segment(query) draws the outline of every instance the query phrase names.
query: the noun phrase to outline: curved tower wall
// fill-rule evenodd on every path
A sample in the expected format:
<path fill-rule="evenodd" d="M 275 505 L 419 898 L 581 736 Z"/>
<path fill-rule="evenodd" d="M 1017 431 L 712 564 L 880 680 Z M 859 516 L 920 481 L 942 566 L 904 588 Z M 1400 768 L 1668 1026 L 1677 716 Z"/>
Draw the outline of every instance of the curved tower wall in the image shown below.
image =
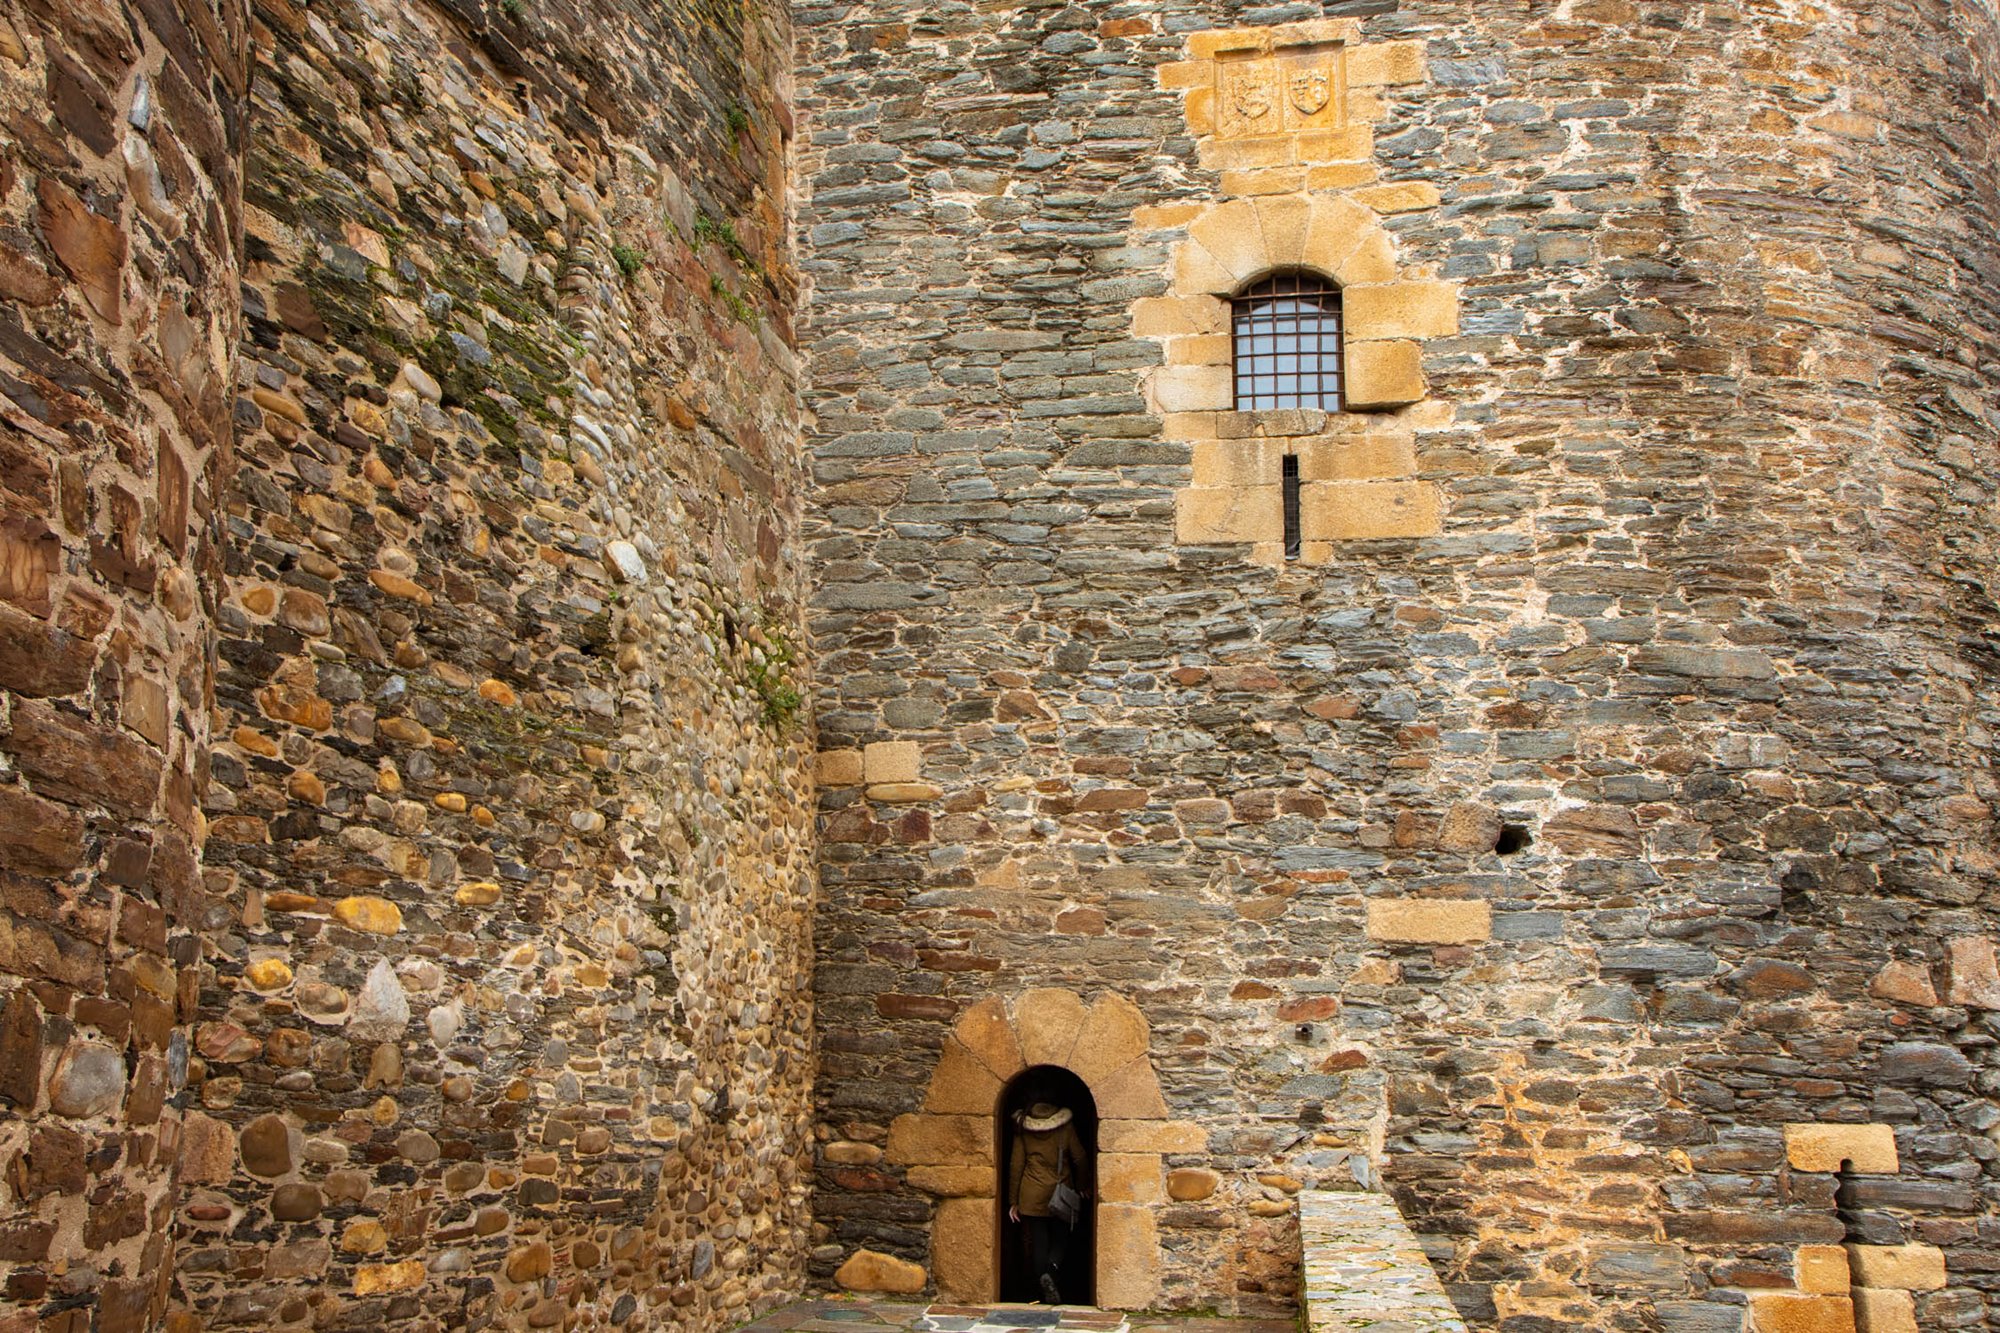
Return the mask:
<path fill-rule="evenodd" d="M 794 1296 L 804 1284 L 809 1172 L 811 820 L 800 448 L 789 220 L 788 18 L 772 5 L 569 3 L 324 4 L 65 0 L 10 6 L 0 34 L 0 1010 L 0 1329 L 724 1327 Z"/>
<path fill-rule="evenodd" d="M 1138 1303 L 1264 1310 L 1291 1302 L 1288 1191 L 1380 1179 L 1424 1234 L 1461 1310 L 1482 1326 L 1736 1328 L 1748 1302 L 1833 1299 L 1800 1276 L 1842 1241 L 1941 1247 L 1952 1280 L 1913 1305 L 1938 1326 L 1981 1318 L 1980 1218 L 1992 1212 L 1992 660 L 1995 17 L 1988 7 L 1386 3 L 1247 10 L 1191 5 L 799 7 L 803 204 L 815 461 L 822 758 L 819 959 L 822 1273 L 864 1247 L 942 1269 L 983 1223 L 972 1144 L 912 1146 L 950 1120 L 968 1013 L 1051 986 L 1136 1001 L 1169 1118 L 1195 1128 L 1120 1188 L 1156 1283 Z M 1213 327 L 1179 326 L 1189 237 L 1216 205 L 1301 196 L 1362 204 L 1392 243 L 1359 286 L 1410 281 L 1456 300 L 1385 335 L 1420 345 L 1421 401 L 1323 422 L 1269 423 L 1214 412 Z M 1352 141 L 1231 146 L 1214 69 L 1275 39 L 1213 34 L 1319 23 L 1276 54 L 1342 47 Z M 1283 562 L 1264 456 L 1241 441 L 1263 433 L 1306 460 L 1304 559 Z M 1864 1170 L 1840 1218 L 1832 1166 Z M 1492 850 L 1504 825 L 1533 839 L 1513 856 Z"/>

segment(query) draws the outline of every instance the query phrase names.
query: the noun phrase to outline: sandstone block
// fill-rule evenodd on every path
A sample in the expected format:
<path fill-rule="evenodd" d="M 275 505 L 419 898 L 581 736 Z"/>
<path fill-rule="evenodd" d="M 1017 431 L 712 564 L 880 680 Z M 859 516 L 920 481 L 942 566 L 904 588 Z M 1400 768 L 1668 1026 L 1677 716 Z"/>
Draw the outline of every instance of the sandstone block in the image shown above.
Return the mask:
<path fill-rule="evenodd" d="M 1944 1251 L 1932 1245 L 1913 1243 L 1894 1246 L 1851 1244 L 1847 1246 L 1853 1282 L 1857 1287 L 1888 1288 L 1909 1291 L 1928 1291 L 1941 1289 L 1947 1284 Z"/>
<path fill-rule="evenodd" d="M 189 1184 L 223 1184 L 230 1179 L 234 1171 L 236 1156 L 235 1135 L 227 1123 L 197 1111 L 186 1113 L 181 1126 L 179 1161 L 182 1181 Z"/>
<path fill-rule="evenodd" d="M 1400 406 L 1421 400 L 1427 391 L 1422 369 L 1420 345 L 1413 340 L 1354 342 L 1346 350 L 1344 392 L 1345 405 L 1354 411 Z"/>
<path fill-rule="evenodd" d="M 932 784 L 917 782 L 873 783 L 866 788 L 868 800 L 891 804 L 919 803 L 934 800 L 942 795 L 942 789 Z"/>
<path fill-rule="evenodd" d="M 1226 365 L 1182 365 L 1166 367 L 1155 372 L 1148 381 L 1150 396 L 1157 411 L 1164 412 L 1224 411 L 1229 409 L 1233 400 L 1234 384 L 1232 368 Z"/>
<path fill-rule="evenodd" d="M 1101 1152 L 1183 1154 L 1207 1151 L 1208 1131 L 1199 1122 L 1144 1119 L 1107 1119 L 1099 1121 L 1098 1146 Z"/>
<path fill-rule="evenodd" d="M 870 742 L 863 750 L 863 767 L 866 781 L 870 783 L 914 783 L 920 776 L 921 750 L 917 742 L 901 741 Z"/>
<path fill-rule="evenodd" d="M 862 751 L 852 749 L 819 752 L 816 758 L 816 773 L 818 782 L 823 786 L 860 786 L 864 779 L 864 760 Z"/>
<path fill-rule="evenodd" d="M 940 1297 L 961 1302 L 984 1302 L 997 1298 L 996 1232 L 997 1204 L 989 1199 L 951 1198 L 939 1203 L 933 1224 L 932 1267 Z"/>
<path fill-rule="evenodd" d="M 1369 938 L 1386 942 L 1442 945 L 1477 943 L 1492 938 L 1491 905 L 1480 899 L 1400 899 L 1368 902 L 1366 933 Z"/>
<path fill-rule="evenodd" d="M 996 1167 L 990 1166 L 920 1166 L 910 1168 L 904 1176 L 908 1184 L 926 1193 L 942 1197 L 991 1199 L 996 1195 L 997 1175 Z"/>
<path fill-rule="evenodd" d="M 1188 235 L 1240 283 L 1265 271 L 1270 267 L 1255 202 L 1234 199 L 1210 208 L 1188 225 Z M 1275 165 L 1271 162 L 1260 162 L 1254 165 Z"/>
<path fill-rule="evenodd" d="M 395 903 L 375 896 L 360 895 L 344 898 L 334 905 L 333 914 L 342 924 L 359 931 L 387 935 L 398 933 L 402 927 L 402 913 Z"/>
<path fill-rule="evenodd" d="M 1426 63 L 1423 43 L 1416 41 L 1360 43 L 1349 48 L 1347 54 L 1347 80 L 1350 88 L 1420 84 L 1426 78 Z"/>
<path fill-rule="evenodd" d="M 1178 1202 L 1189 1202 L 1203 1200 L 1212 1196 L 1221 1183 L 1221 1176 L 1215 1171 L 1205 1168 L 1183 1168 L 1169 1172 L 1166 1183 L 1168 1198 Z"/>
<path fill-rule="evenodd" d="M 1137 1006 L 1123 996 L 1106 993 L 1095 1000 L 1082 1023 L 1067 1061 L 1068 1067 L 1087 1083 L 1120 1069 L 1146 1055 L 1149 1043 L 1149 1030 L 1145 1017 Z"/>
<path fill-rule="evenodd" d="M 1407 435 L 1383 433 L 1357 437 L 1347 436 L 1305 440 L 1297 446 L 1301 479 L 1306 482 L 1392 480 L 1410 478 L 1417 467 L 1413 438 Z"/>
<path fill-rule="evenodd" d="M 880 1292 L 896 1294 L 914 1294 L 922 1292 L 928 1279 L 923 1266 L 896 1257 L 865 1249 L 854 1252 L 836 1271 L 835 1281 L 845 1289 L 858 1292 Z"/>
<path fill-rule="evenodd" d="M 1229 308 L 1225 302 L 1211 295 L 1142 298 L 1134 307 L 1134 334 L 1143 337 L 1207 336 L 1227 334 L 1230 326 Z"/>
<path fill-rule="evenodd" d="M 1420 279 L 1357 285 L 1343 290 L 1343 311 L 1347 335 L 1351 340 L 1428 338 L 1456 335 L 1459 326 L 1457 288 L 1450 283 Z"/>
<path fill-rule="evenodd" d="M 1234 272 L 1198 242 L 1191 239 L 1176 248 L 1171 280 L 1173 294 L 1182 297 L 1204 296 L 1213 299 L 1227 298 L 1241 285 Z"/>
<path fill-rule="evenodd" d="M 1098 1231 L 1097 1302 L 1103 1309 L 1128 1310 L 1151 1308 L 1158 1300 L 1160 1290 L 1159 1241 L 1154 1210 L 1148 1207 L 1104 1204 L 1096 1208 L 1095 1219 Z"/>
<path fill-rule="evenodd" d="M 1046 1064 L 1066 1066 L 1082 1026 L 1086 1011 L 1080 997 L 1065 989 L 1043 988 L 1028 991 L 1019 997 L 1014 1006 L 1014 1023 L 1025 1063 L 1030 1066 Z M 1099 1104 L 1100 1115 L 1111 1114 Z"/>
<path fill-rule="evenodd" d="M 1266 439 L 1203 440 L 1193 444 L 1191 481 L 1194 488 L 1237 489 L 1256 486 L 1274 487 L 1280 484 L 1284 446 L 1280 442 Z"/>
<path fill-rule="evenodd" d="M 905 1114 L 891 1123 L 885 1159 L 893 1165 L 986 1165 L 992 1163 L 994 1151 L 992 1116 Z"/>
<path fill-rule="evenodd" d="M 1487 806 L 1472 802 L 1458 802 L 1447 811 L 1439 827 L 1438 846 L 1444 850 L 1475 854 L 1493 851 L 1503 830 L 1503 820 L 1498 812 Z"/>
<path fill-rule="evenodd" d="M 1024 1059 L 1014 1025 L 1002 1000 L 997 997 L 989 997 L 961 1012 L 953 1025 L 953 1036 L 1000 1080 L 1010 1079 L 1024 1067 Z"/>
<path fill-rule="evenodd" d="M 1846 1296 L 1818 1295 L 1789 1292 L 1755 1292 L 1750 1295 L 1750 1314 L 1746 1327 L 1747 1333 L 1855 1333 L 1853 1304 Z"/>
<path fill-rule="evenodd" d="M 1375 139 L 1373 125 L 1366 123 L 1351 123 L 1341 128 L 1313 130 L 1298 133 L 1291 137 L 1291 145 L 1296 162 L 1309 165 L 1334 164 L 1367 164 L 1373 155 Z"/>
<path fill-rule="evenodd" d="M 1995 946 L 1991 939 L 1980 936 L 1963 936 L 1949 940 L 1946 945 L 1947 984 L 1945 998 L 1948 1004 L 1983 1009 L 2000 1009 L 2000 967 L 1996 967 Z"/>
<path fill-rule="evenodd" d="M 1390 214 L 1417 211 L 1435 206 L 1441 201 L 1437 187 L 1427 182 L 1398 182 L 1357 190 L 1356 197 L 1379 213 Z"/>
<path fill-rule="evenodd" d="M 413 1259 L 390 1264 L 362 1264 L 357 1267 L 354 1288 L 356 1296 L 412 1289 L 423 1284 L 426 1268 L 421 1260 Z"/>
<path fill-rule="evenodd" d="M 1440 490 L 1432 483 L 1408 481 L 1353 482 L 1306 482 L 1301 486 L 1300 505 L 1301 536 L 1308 541 L 1378 540 L 1436 535 L 1443 527 Z"/>
<path fill-rule="evenodd" d="M 1101 1153 L 1097 1163 L 1097 1198 L 1106 1204 L 1157 1204 L 1164 1201 L 1162 1160 L 1158 1154 Z"/>
<path fill-rule="evenodd" d="M 1186 488 L 1175 495 L 1176 541 L 1190 545 L 1284 540 L 1282 498 L 1279 484 L 1243 487 Z"/>
<path fill-rule="evenodd" d="M 1938 997 L 1929 970 L 1918 963 L 1896 960 L 1885 965 L 1870 985 L 1870 994 L 1876 997 L 1921 1007 L 1932 1007 L 1938 1005 Z"/>
<path fill-rule="evenodd" d="M 1381 224 L 1371 211 L 1349 199 L 1343 198 L 1317 200 L 1309 219 L 1306 237 L 1298 262 L 1302 266 L 1338 280 L 1344 263 L 1371 237 L 1382 234 Z"/>
<path fill-rule="evenodd" d="M 1001 1081 L 957 1039 L 948 1037 L 929 1085 L 923 1109 L 928 1112 L 943 1114 L 991 1115 L 1002 1090 Z"/>
<path fill-rule="evenodd" d="M 1843 1162 L 1851 1163 L 1854 1171 L 1878 1174 L 1895 1174 L 1899 1164 L 1893 1128 L 1885 1124 L 1786 1124 L 1783 1130 L 1788 1162 L 1796 1171 L 1833 1172 L 1841 1170 Z"/>
<path fill-rule="evenodd" d="M 1303 260 L 1312 207 L 1308 199 L 1294 196 L 1256 199 L 1254 206 L 1262 237 L 1263 261 L 1260 272 L 1276 268 L 1294 268 Z"/>
<path fill-rule="evenodd" d="M 1915 1312 L 1914 1298 L 1908 1291 L 1894 1290 L 1857 1289 L 1852 1294 L 1858 1333 L 1918 1333 L 1919 1327 Z"/>
<path fill-rule="evenodd" d="M 1167 1111 L 1151 1062 L 1143 1057 L 1089 1084 L 1100 1115 L 1108 1118 L 1131 1119 L 1165 1119 Z"/>
<path fill-rule="evenodd" d="M 1803 1245 L 1794 1252 L 1794 1270 L 1795 1284 L 1801 1291 L 1814 1294 L 1846 1294 L 1851 1288 L 1849 1261 L 1844 1247 L 1837 1245 Z"/>

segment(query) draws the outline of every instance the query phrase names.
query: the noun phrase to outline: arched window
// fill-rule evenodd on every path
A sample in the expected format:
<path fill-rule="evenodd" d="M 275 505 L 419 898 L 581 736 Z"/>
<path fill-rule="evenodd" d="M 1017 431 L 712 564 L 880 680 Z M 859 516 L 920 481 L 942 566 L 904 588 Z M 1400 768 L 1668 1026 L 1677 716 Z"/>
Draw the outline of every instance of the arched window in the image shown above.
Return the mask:
<path fill-rule="evenodd" d="M 1272 276 L 1249 287 L 1233 298 L 1234 404 L 1237 411 L 1304 408 L 1340 411 L 1342 383 L 1342 323 L 1340 290 L 1331 281 L 1316 274 L 1293 271 Z"/>

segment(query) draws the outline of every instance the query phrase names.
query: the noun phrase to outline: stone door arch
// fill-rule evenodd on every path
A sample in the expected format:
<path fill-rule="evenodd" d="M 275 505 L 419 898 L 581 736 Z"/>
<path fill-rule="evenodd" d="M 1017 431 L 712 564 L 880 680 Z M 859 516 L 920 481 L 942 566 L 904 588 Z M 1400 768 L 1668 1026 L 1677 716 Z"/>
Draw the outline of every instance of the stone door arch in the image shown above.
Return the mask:
<path fill-rule="evenodd" d="M 999 1218 L 996 1120 L 1002 1091 L 1013 1076 L 1034 1064 L 1068 1068 L 1085 1082 L 1096 1102 L 1099 1124 L 1096 1206 L 1096 1295 L 1099 1306 L 1115 1309 L 1145 1309 L 1157 1303 L 1161 1285 L 1157 1211 L 1165 1202 L 1165 1154 L 1203 1152 L 1207 1136 L 1198 1124 L 1171 1121 L 1149 1055 L 1149 1027 L 1137 1006 L 1123 996 L 1103 992 L 1088 1003 L 1073 990 L 1046 988 L 981 1001 L 959 1014 L 929 1084 L 921 1111 L 896 1118 L 890 1129 L 886 1162 L 904 1169 L 906 1183 L 938 1198 L 931 1229 L 930 1276 L 942 1299 L 985 1303 L 998 1298 Z"/>

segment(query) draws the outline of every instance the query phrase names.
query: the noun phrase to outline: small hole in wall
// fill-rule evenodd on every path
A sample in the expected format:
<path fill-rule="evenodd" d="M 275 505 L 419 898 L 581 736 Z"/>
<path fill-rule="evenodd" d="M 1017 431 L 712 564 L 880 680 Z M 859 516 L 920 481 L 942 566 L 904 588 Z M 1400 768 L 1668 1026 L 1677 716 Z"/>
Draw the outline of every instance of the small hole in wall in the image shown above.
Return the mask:
<path fill-rule="evenodd" d="M 1526 825 L 1516 824 L 1504 824 L 1495 846 L 1495 851 L 1503 856 L 1516 854 L 1524 850 L 1532 844 L 1532 834 Z"/>

